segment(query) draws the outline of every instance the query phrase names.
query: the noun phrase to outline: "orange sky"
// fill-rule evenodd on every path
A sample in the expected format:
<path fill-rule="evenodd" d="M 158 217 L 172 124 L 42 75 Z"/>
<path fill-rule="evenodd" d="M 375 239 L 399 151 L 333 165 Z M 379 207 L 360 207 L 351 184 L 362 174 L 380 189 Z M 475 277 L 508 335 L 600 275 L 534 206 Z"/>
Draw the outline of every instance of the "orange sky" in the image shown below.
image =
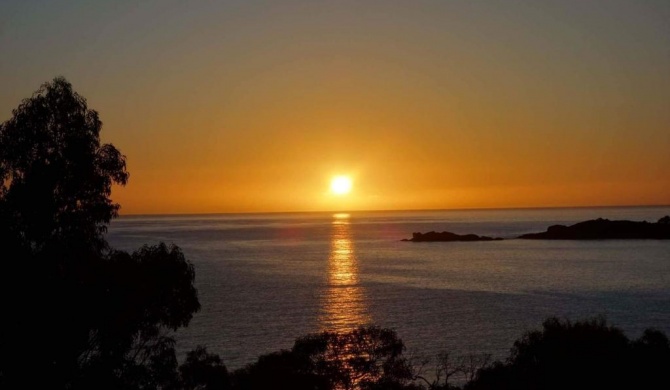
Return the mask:
<path fill-rule="evenodd" d="M 248 2 L 119 2 L 114 5 L 94 6 L 75 0 L 57 5 L 3 4 L 0 44 L 11 56 L 0 63 L 0 120 L 7 119 L 20 101 L 56 75 L 64 75 L 101 115 L 104 141 L 113 143 L 128 157 L 129 185 L 112 193 L 125 214 L 455 208 L 670 204 L 670 18 L 670 5 L 663 1 L 543 1 L 523 2 L 434 1 Z M 355 188 L 349 196 L 336 197 L 327 192 L 332 175 L 350 174 Z"/>

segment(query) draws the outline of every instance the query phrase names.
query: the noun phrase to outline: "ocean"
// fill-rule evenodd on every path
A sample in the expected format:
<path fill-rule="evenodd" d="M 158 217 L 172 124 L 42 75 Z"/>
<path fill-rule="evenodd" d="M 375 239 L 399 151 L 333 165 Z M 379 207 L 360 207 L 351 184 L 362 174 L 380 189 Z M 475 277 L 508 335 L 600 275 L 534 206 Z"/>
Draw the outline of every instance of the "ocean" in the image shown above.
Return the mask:
<path fill-rule="evenodd" d="M 570 208 L 485 210 L 402 211 L 331 213 L 303 213 L 123 216 L 113 221 L 106 238 L 114 248 L 131 251 L 143 245 L 164 242 L 178 245 L 196 269 L 196 285 L 202 307 L 188 327 L 176 333 L 177 349 L 181 356 L 199 344 L 220 355 L 229 369 L 239 368 L 254 361 L 259 355 L 291 347 L 296 337 L 325 330 L 342 331 L 369 324 L 395 329 L 405 343 L 408 355 L 430 358 L 443 351 L 458 355 L 488 353 L 499 359 L 506 358 L 514 341 L 527 330 L 538 329 L 549 315 L 576 320 L 601 315 L 634 339 L 646 328 L 653 327 L 670 334 L 670 240 L 624 240 L 556 241 L 514 239 L 521 234 L 542 231 L 552 224 L 569 224 L 596 218 L 655 221 L 670 213 L 670 207 Z M 422 243 L 402 242 L 414 233 L 435 230 L 503 237 L 504 241 Z"/>

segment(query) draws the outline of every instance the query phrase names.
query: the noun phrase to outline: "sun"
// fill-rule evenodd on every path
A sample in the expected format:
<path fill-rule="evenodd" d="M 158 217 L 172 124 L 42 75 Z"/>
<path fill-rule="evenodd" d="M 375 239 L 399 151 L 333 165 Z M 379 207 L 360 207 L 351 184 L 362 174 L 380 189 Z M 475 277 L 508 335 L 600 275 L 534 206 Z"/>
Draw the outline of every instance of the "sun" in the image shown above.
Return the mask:
<path fill-rule="evenodd" d="M 352 181 L 349 177 L 345 176 L 335 176 L 331 181 L 330 188 L 332 193 L 336 195 L 343 195 L 347 194 L 351 192 L 352 186 Z"/>

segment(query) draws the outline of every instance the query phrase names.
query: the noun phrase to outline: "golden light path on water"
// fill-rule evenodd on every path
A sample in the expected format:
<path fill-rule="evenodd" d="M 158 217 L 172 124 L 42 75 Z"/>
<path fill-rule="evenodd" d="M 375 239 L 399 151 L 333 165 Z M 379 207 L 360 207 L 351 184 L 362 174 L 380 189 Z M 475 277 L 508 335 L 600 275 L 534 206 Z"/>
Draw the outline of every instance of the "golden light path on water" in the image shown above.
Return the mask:
<path fill-rule="evenodd" d="M 320 318 L 320 324 L 321 330 L 325 330 L 341 332 L 353 329 L 371 322 L 366 303 L 365 291 L 359 283 L 358 272 L 358 263 L 355 253 L 350 223 L 348 214 L 334 214 L 332 223 L 330 252 L 328 266 L 328 287 L 323 297 L 322 308 Z"/>

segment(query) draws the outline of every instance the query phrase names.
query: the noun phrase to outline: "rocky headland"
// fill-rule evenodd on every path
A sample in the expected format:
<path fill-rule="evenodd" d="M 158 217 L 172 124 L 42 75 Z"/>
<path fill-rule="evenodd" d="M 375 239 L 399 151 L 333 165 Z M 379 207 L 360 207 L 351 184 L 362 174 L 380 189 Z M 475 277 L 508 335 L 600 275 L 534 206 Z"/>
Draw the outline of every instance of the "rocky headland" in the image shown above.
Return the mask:
<path fill-rule="evenodd" d="M 485 241 L 498 241 L 503 239 L 501 238 L 494 238 L 486 236 L 481 236 L 473 234 L 469 234 L 461 235 L 446 231 L 440 232 L 431 231 L 426 233 L 421 233 L 417 232 L 413 233 L 411 239 L 404 239 L 401 241 L 424 242 L 462 242 Z"/>
<path fill-rule="evenodd" d="M 582 222 L 570 226 L 560 225 L 554 225 L 549 227 L 546 232 L 525 234 L 520 236 L 521 239 L 542 239 L 565 240 L 585 240 L 608 239 L 670 239 L 670 216 L 665 216 L 657 221 L 656 223 L 622 220 L 613 221 L 601 218 Z"/>

